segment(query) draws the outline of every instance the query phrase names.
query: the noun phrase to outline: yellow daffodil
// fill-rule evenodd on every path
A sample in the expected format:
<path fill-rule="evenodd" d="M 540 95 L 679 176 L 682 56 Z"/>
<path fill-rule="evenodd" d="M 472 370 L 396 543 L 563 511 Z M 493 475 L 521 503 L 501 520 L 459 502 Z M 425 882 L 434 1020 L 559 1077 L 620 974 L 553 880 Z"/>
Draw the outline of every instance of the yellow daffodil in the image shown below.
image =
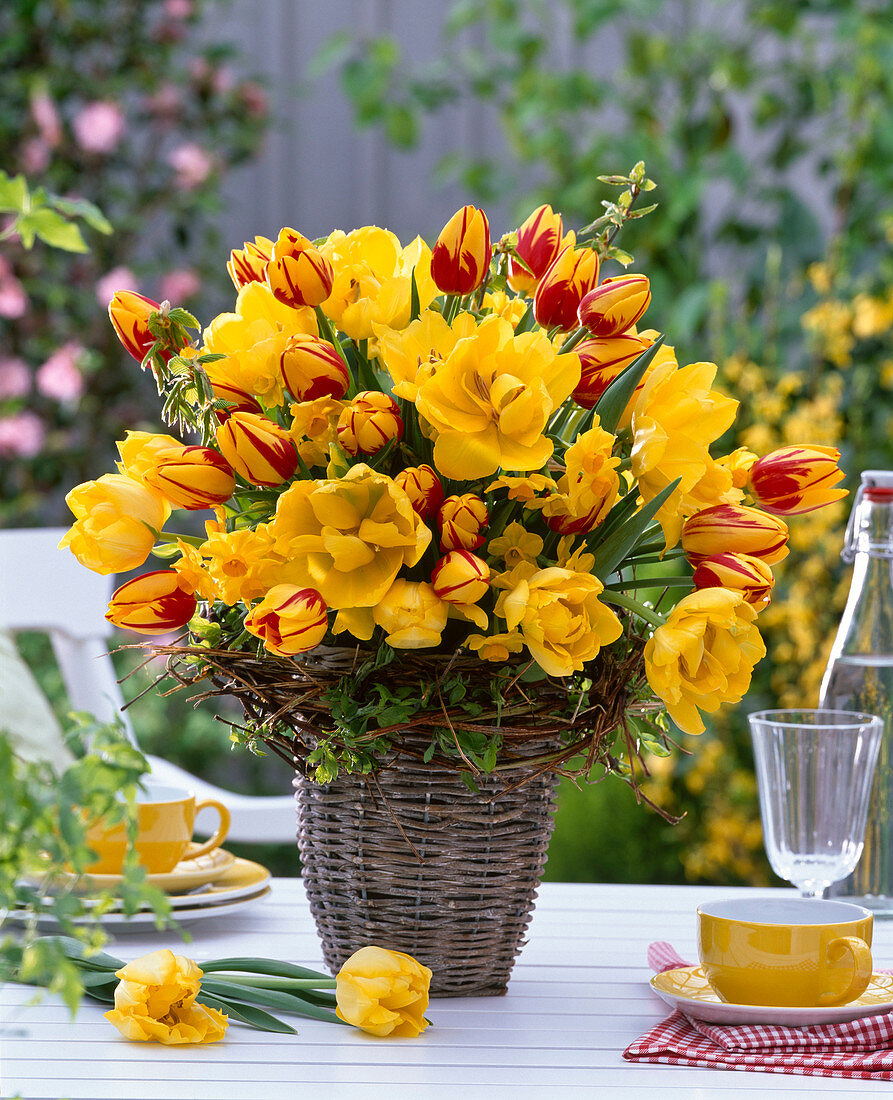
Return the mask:
<path fill-rule="evenodd" d="M 536 533 L 527 531 L 519 522 L 514 521 L 507 526 L 502 535 L 491 540 L 486 548 L 490 554 L 503 559 L 508 570 L 523 561 L 535 561 L 538 555 L 542 552 L 544 544 L 543 539 Z"/>
<path fill-rule="evenodd" d="M 282 560 L 273 553 L 273 540 L 265 524 L 253 529 L 244 529 L 228 533 L 222 532 L 213 534 L 200 548 L 201 555 L 207 559 L 207 570 L 214 588 L 223 602 L 231 606 L 241 602 L 247 605 L 253 600 L 264 595 L 274 584 L 279 583 L 278 569 Z"/>
<path fill-rule="evenodd" d="M 500 489 L 508 489 L 508 500 L 519 501 L 526 505 L 535 500 L 542 494 L 557 491 L 557 484 L 553 479 L 544 475 L 535 473 L 525 477 L 501 476 L 489 484 L 486 488 L 486 492 L 494 492 Z"/>
<path fill-rule="evenodd" d="M 206 567 L 204 558 L 198 548 L 179 540 L 177 544 L 181 557 L 171 566 L 182 578 L 185 585 L 198 596 L 205 600 L 211 601 L 218 598 L 219 594 L 214 581 Z"/>
<path fill-rule="evenodd" d="M 619 456 L 613 456 L 614 436 L 602 429 L 596 416 L 593 427 L 578 437 L 565 453 L 566 472 L 557 482 L 557 491 L 536 503 L 541 504 L 545 521 L 551 529 L 566 535 L 587 532 L 603 522 L 617 498 L 620 484 L 617 468 L 621 462 Z"/>
<path fill-rule="evenodd" d="M 488 636 L 477 634 L 470 634 L 464 642 L 467 648 L 477 653 L 480 659 L 499 663 L 507 661 L 510 657 L 521 652 L 525 641 L 519 632 L 504 632 Z"/>
<path fill-rule="evenodd" d="M 420 384 L 430 377 L 439 364 L 448 356 L 459 341 L 475 332 L 478 322 L 471 314 L 464 312 L 458 314 L 450 325 L 440 312 L 428 309 L 404 329 L 398 330 L 384 324 L 373 323 L 373 329 L 378 341 L 379 358 L 394 380 L 394 395 L 415 402 Z"/>
<path fill-rule="evenodd" d="M 329 460 L 329 446 L 337 441 L 337 423 L 342 411 L 346 406 L 346 402 L 328 397 L 322 397 L 315 400 L 292 403 L 289 407 L 292 419 L 289 432 L 299 454 L 308 467 L 319 466 L 325 467 Z"/>
<path fill-rule="evenodd" d="M 529 306 L 529 302 L 522 297 L 516 297 L 510 296 L 503 291 L 488 291 L 484 296 L 483 307 L 487 312 L 500 316 L 511 324 L 514 329 L 525 314 Z"/>

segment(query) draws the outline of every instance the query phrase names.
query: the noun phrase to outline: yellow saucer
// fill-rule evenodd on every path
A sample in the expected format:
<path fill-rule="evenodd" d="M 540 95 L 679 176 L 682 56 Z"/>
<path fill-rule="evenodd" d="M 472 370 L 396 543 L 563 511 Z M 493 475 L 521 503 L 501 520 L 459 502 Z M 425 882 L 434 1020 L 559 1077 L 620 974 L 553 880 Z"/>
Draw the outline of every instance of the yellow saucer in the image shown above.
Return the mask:
<path fill-rule="evenodd" d="M 190 859 L 188 850 L 185 858 L 168 873 L 148 875 L 146 881 L 171 895 L 183 894 L 218 881 L 237 859 L 234 855 L 222 848 L 217 848 L 196 859 Z M 122 883 L 122 876 L 118 874 L 86 875 L 79 877 L 71 873 L 61 872 L 54 876 L 54 882 L 60 886 L 84 891 L 113 890 Z M 37 884 L 40 876 L 32 875 L 25 880 L 30 884 Z M 200 846 L 194 842 L 189 848 L 195 849 Z"/>
<path fill-rule="evenodd" d="M 723 1002 L 709 985 L 701 967 L 689 966 L 670 970 L 654 975 L 650 981 L 651 989 L 668 1004 L 694 1019 L 723 1025 L 767 1023 L 791 1026 L 804 1026 L 845 1021 L 893 1011 L 893 974 L 874 973 L 865 992 L 857 999 L 847 1004 L 827 1007 L 794 1007 L 737 1005 Z"/>

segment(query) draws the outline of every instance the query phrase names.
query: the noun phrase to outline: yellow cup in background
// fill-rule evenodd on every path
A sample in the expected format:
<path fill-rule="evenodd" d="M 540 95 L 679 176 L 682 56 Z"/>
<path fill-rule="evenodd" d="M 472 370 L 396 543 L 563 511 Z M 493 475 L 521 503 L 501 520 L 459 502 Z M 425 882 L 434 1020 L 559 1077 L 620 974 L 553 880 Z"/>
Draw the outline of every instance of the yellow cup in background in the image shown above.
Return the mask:
<path fill-rule="evenodd" d="M 230 813 L 224 805 L 212 798 L 197 802 L 194 793 L 179 788 L 156 786 L 145 792 L 137 791 L 137 837 L 134 845 L 141 863 L 151 875 L 168 873 L 180 862 L 190 845 L 197 813 L 208 806 L 216 809 L 220 817 L 220 825 L 212 838 L 189 853 L 190 859 L 206 854 L 221 845 L 225 839 L 230 825 Z M 127 826 L 123 823 L 108 829 L 100 821 L 88 829 L 87 842 L 97 856 L 96 862 L 88 867 L 87 874 L 120 874 L 128 847 Z"/>
<path fill-rule="evenodd" d="M 831 900 L 796 898 L 757 898 L 753 899 L 730 899 L 704 904 L 698 908 L 698 934 L 699 956 L 706 978 L 719 997 L 727 1003 L 747 1005 L 820 1007 L 846 1004 L 862 995 L 872 975 L 871 946 L 873 922 L 872 912 L 857 905 Z"/>

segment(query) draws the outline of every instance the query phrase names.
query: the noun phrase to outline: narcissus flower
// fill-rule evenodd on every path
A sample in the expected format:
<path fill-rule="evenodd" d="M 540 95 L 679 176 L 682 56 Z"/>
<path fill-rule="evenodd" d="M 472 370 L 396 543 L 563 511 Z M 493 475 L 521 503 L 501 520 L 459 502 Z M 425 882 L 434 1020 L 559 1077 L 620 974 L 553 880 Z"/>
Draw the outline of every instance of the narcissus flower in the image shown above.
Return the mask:
<path fill-rule="evenodd" d="M 245 619 L 245 629 L 263 641 L 265 648 L 276 655 L 289 656 L 309 651 L 321 643 L 328 628 L 327 607 L 319 592 L 310 588 L 302 588 L 289 584 L 280 584 L 271 588 L 260 604 L 254 607 Z"/>
<path fill-rule="evenodd" d="M 272 538 L 266 525 L 258 525 L 257 529 L 246 528 L 229 532 L 221 531 L 210 531 L 207 541 L 198 549 L 207 563 L 207 572 L 216 594 L 225 603 L 232 607 L 241 602 L 247 605 L 267 592 L 283 579 L 279 571 L 283 568 L 283 558 L 275 553 Z"/>
<path fill-rule="evenodd" d="M 115 1007 L 104 1015 L 126 1038 L 139 1041 L 154 1041 L 172 1045 L 215 1042 L 223 1038 L 229 1022 L 225 1014 L 196 1002 L 203 973 L 197 965 L 186 957 L 174 955 L 169 949 L 161 949 L 129 963 L 114 975 L 121 980 L 115 992 Z"/>
<path fill-rule="evenodd" d="M 767 511 L 781 515 L 797 515 L 823 507 L 847 496 L 847 490 L 834 487 L 846 476 L 839 468 L 840 451 L 835 448 L 802 445 L 781 448 L 757 460 L 750 469 L 749 488 L 757 504 Z"/>
<path fill-rule="evenodd" d="M 519 522 L 511 522 L 505 529 L 502 535 L 490 540 L 487 549 L 490 554 L 503 559 L 507 570 L 512 570 L 516 565 L 526 561 L 534 562 L 545 546 L 543 540 L 537 533 L 527 531 Z"/>
<path fill-rule="evenodd" d="M 116 589 L 111 598 L 105 618 L 113 625 L 147 635 L 163 635 L 184 626 L 196 612 L 196 597 L 188 587 L 182 575 L 172 570 L 159 570 L 140 575 Z"/>
<path fill-rule="evenodd" d="M 774 584 L 774 578 L 770 566 L 757 557 L 732 553 L 722 553 L 715 556 L 703 559 L 694 570 L 693 580 L 696 589 L 720 587 L 740 592 L 748 603 L 760 610 L 768 604 Z"/>
<path fill-rule="evenodd" d="M 578 437 L 565 453 L 566 470 L 557 483 L 557 491 L 535 502 L 542 505 L 543 516 L 549 528 L 563 535 L 586 533 L 602 522 L 616 501 L 619 489 L 619 477 L 617 470 L 621 458 L 612 454 L 615 438 L 600 427 L 599 419 L 595 416 L 593 427 Z"/>
<path fill-rule="evenodd" d="M 504 632 L 488 636 L 477 634 L 470 634 L 464 642 L 467 648 L 477 653 L 479 659 L 499 663 L 505 663 L 511 656 L 519 654 L 524 646 L 524 640 L 521 634 L 517 632 Z"/>
<path fill-rule="evenodd" d="M 597 253 L 591 248 L 575 249 L 569 245 L 560 251 L 539 282 L 534 299 L 534 315 L 538 324 L 547 329 L 557 326 L 564 331 L 577 325 L 577 313 L 581 300 L 598 282 L 599 263 Z"/>
<path fill-rule="evenodd" d="M 265 236 L 256 236 L 253 242 L 244 242 L 243 249 L 233 249 L 230 254 L 230 259 L 226 267 L 237 292 L 250 282 L 264 283 L 267 264 L 271 260 L 274 242 Z"/>
<path fill-rule="evenodd" d="M 510 257 L 508 263 L 508 281 L 510 286 L 519 293 L 531 294 L 562 248 L 563 227 L 561 214 L 555 213 L 550 205 L 544 203 L 531 213 L 518 229 L 516 251 L 529 270 L 524 270 L 516 260 Z"/>
<path fill-rule="evenodd" d="M 397 578 L 381 601 L 374 606 L 372 613 L 374 622 L 386 632 L 386 643 L 396 649 L 410 649 L 429 648 L 438 645 L 448 617 L 448 604 L 436 594 L 431 584 L 424 582 L 413 582 Z"/>
<path fill-rule="evenodd" d="M 648 683 L 665 704 L 671 718 L 685 733 L 701 734 L 705 728 L 699 709 L 714 714 L 725 702 L 738 703 L 749 688 L 754 665 L 766 654 L 765 646 L 754 623 L 757 612 L 740 593 L 721 588 L 709 588 L 685 596 L 669 614 L 667 624 L 659 626 L 646 644 L 644 653 Z"/>
<path fill-rule="evenodd" d="M 488 220 L 483 210 L 467 205 L 456 212 L 443 228 L 433 248 L 431 258 L 431 275 L 439 290 L 445 293 L 461 295 L 467 294 L 479 287 L 488 271 L 492 253 Z"/>
<path fill-rule="evenodd" d="M 332 344 L 304 334 L 296 334 L 287 341 L 280 357 L 280 368 L 286 388 L 299 401 L 311 401 L 324 397 L 342 399 L 350 386 L 350 377 L 346 364 Z"/>
<path fill-rule="evenodd" d="M 431 583 L 436 594 L 448 603 L 460 605 L 478 603 L 489 590 L 490 568 L 482 559 L 467 551 L 461 550 L 447 552 L 436 564 L 431 575 Z"/>
<path fill-rule="evenodd" d="M 120 290 L 113 295 L 108 307 L 110 320 L 121 343 L 125 349 L 137 362 L 141 363 L 152 346 L 156 338 L 149 333 L 148 320 L 151 314 L 160 310 L 160 304 L 149 298 L 134 291 Z"/>
<path fill-rule="evenodd" d="M 379 346 L 379 357 L 394 381 L 394 396 L 415 402 L 419 386 L 433 374 L 437 367 L 450 354 L 458 341 L 476 332 L 478 323 L 473 314 L 462 311 L 450 324 L 438 311 L 427 309 L 404 329 L 396 330 L 387 325 L 372 324 Z"/>
<path fill-rule="evenodd" d="M 337 437 L 339 445 L 349 454 L 375 454 L 393 440 L 399 440 L 403 432 L 403 422 L 396 402 L 387 394 L 377 391 L 361 391 L 342 410 L 337 423 Z"/>
<path fill-rule="evenodd" d="M 594 407 L 610 384 L 617 376 L 651 345 L 651 341 L 636 335 L 625 333 L 614 337 L 586 339 L 574 348 L 581 362 L 581 378 L 573 393 L 574 401 L 586 408 Z M 633 404 L 644 383 L 643 378 L 631 400 Z"/>
<path fill-rule="evenodd" d="M 497 603 L 496 614 L 504 618 L 510 631 L 519 630 L 530 654 L 545 672 L 553 676 L 564 677 L 583 669 L 585 663 L 595 658 L 602 647 L 616 640 L 622 634 L 622 625 L 612 610 L 598 599 L 604 585 L 594 576 L 554 567 L 533 572 L 527 577 L 521 577 L 512 589 L 502 594 Z"/>
<path fill-rule="evenodd" d="M 727 552 L 758 557 L 768 565 L 776 564 L 788 555 L 788 528 L 783 520 L 754 508 L 741 505 L 719 505 L 697 512 L 685 521 L 682 532 L 681 546 L 694 566 L 706 558 Z"/>
<path fill-rule="evenodd" d="M 292 422 L 289 431 L 301 457 L 308 467 L 327 466 L 330 457 L 329 446 L 337 441 L 337 422 L 346 403 L 326 397 L 310 401 L 292 403 L 289 408 L 292 418 Z"/>
<path fill-rule="evenodd" d="M 438 512 L 444 500 L 444 491 L 441 482 L 433 468 L 426 464 L 416 467 L 409 467 L 397 473 L 394 478 L 395 483 L 408 495 L 414 509 L 422 519 L 428 520 Z"/>
<path fill-rule="evenodd" d="M 175 507 L 190 510 L 209 508 L 223 503 L 231 497 L 235 487 L 235 477 L 231 466 L 223 456 L 212 448 L 197 446 L 187 446 L 160 452 L 154 464 L 144 473 L 144 481 L 158 492 Z"/>
<path fill-rule="evenodd" d="M 485 538 L 484 530 L 489 522 L 489 513 L 483 500 L 472 493 L 447 497 L 438 513 L 438 522 L 441 530 L 440 545 L 442 550 L 447 551 L 459 549 L 474 550 L 483 545 Z"/>
<path fill-rule="evenodd" d="M 587 293 L 580 303 L 578 313 L 579 323 L 597 337 L 610 337 L 619 335 L 635 325 L 645 312 L 651 300 L 650 283 L 646 276 L 633 273 L 607 279 Z"/>
<path fill-rule="evenodd" d="M 156 538 L 170 514 L 170 505 L 158 494 L 137 481 L 123 474 L 105 474 L 96 480 L 81 484 L 68 493 L 65 500 L 77 520 L 59 543 L 60 548 L 67 547 L 84 566 L 103 575 L 124 572 L 139 567 L 148 557 Z"/>
<path fill-rule="evenodd" d="M 265 416 L 251 413 L 236 412 L 217 428 L 216 440 L 221 452 L 237 474 L 253 484 L 265 486 L 276 486 L 289 479 L 294 473 L 297 466 L 297 451 L 287 432 Z"/>
<path fill-rule="evenodd" d="M 428 1026 L 424 1014 L 428 1004 L 432 972 L 409 955 L 369 945 L 357 951 L 347 959 L 336 977 L 336 1011 L 339 1018 L 371 1034 L 379 1036 L 416 1037 Z"/>
<path fill-rule="evenodd" d="M 287 226 L 280 231 L 265 272 L 266 282 L 276 299 L 286 305 L 296 307 L 320 305 L 331 294 L 334 276 L 331 264 L 306 236 Z"/>

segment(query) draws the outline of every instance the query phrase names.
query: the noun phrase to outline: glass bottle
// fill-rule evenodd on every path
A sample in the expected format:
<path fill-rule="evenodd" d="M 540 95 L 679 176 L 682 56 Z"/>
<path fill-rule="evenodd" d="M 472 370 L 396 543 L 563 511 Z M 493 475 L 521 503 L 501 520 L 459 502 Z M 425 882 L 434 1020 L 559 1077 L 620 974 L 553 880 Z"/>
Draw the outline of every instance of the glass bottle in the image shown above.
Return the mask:
<path fill-rule="evenodd" d="M 820 707 L 861 711 L 879 715 L 885 724 L 870 803 L 862 856 L 853 874 L 830 889 L 833 895 L 855 898 L 879 916 L 893 917 L 893 471 L 864 471 L 847 528 L 842 558 L 855 564 L 848 599 L 821 686 Z"/>

